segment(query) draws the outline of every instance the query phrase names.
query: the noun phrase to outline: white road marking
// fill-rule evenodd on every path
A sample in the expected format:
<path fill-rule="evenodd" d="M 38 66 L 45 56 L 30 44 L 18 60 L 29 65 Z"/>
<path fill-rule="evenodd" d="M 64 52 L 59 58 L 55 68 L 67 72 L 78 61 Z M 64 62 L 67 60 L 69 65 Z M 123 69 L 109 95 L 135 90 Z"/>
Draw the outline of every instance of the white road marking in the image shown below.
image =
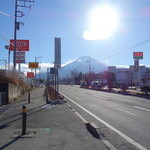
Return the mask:
<path fill-rule="evenodd" d="M 77 112 L 75 112 L 78 117 L 84 122 L 82 123 L 86 123 L 85 124 L 89 122 Z"/>
<path fill-rule="evenodd" d="M 67 103 L 67 105 L 70 109 L 71 107 L 71 105 Z"/>
<path fill-rule="evenodd" d="M 98 98 L 107 100 L 108 98 L 100 96 L 101 95 L 92 95 L 93 97 L 97 97 Z"/>
<path fill-rule="evenodd" d="M 142 110 L 149 111 L 150 111 L 150 109 L 143 108 L 138 106 L 132 106 L 134 107 Z"/>
<path fill-rule="evenodd" d="M 100 122 L 102 123 L 115 132 L 125 139 L 127 141 L 136 147 L 140 150 L 148 150 L 148 149 L 144 147 L 140 144 L 135 141 L 134 140 L 123 133 L 106 122 L 94 114 L 83 107 L 70 98 L 64 94 L 60 92 L 62 95 L 72 102 L 85 111 L 96 119 Z"/>
<path fill-rule="evenodd" d="M 141 116 L 139 116 L 136 114 L 130 112 L 122 109 L 118 107 L 115 107 L 115 109 L 116 109 L 123 112 L 131 115 L 137 117 L 141 118 Z"/>
<path fill-rule="evenodd" d="M 89 94 L 94 97 L 96 97 L 102 99 L 106 99 L 107 101 L 108 98 L 100 95 L 96 95 L 91 92 L 84 92 L 82 93 Z"/>
<path fill-rule="evenodd" d="M 105 146 L 111 150 L 117 150 L 109 141 L 102 139 L 101 140 L 105 145 Z M 73 109 L 72 108 L 70 104 L 67 104 L 69 108 L 70 108 L 74 111 L 72 112 L 75 112 L 78 117 L 84 122 L 82 123 L 86 123 L 85 124 L 89 122 L 83 117 L 81 116 L 83 115 L 81 115 Z M 95 123 L 91 123 L 91 125 L 95 128 L 99 128 Z"/>
<path fill-rule="evenodd" d="M 102 141 L 106 146 L 107 147 L 111 150 L 117 150 L 110 142 L 106 140 L 102 140 Z"/>

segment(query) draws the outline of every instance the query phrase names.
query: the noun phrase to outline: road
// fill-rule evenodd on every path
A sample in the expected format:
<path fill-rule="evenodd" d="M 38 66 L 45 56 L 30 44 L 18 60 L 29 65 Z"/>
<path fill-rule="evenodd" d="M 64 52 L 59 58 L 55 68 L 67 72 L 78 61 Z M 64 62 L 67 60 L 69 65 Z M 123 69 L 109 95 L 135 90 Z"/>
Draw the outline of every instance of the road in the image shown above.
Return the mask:
<path fill-rule="evenodd" d="M 88 131 L 85 125 L 79 117 L 70 109 L 66 103 L 55 105 L 52 106 L 48 104 L 46 106 L 46 101 L 43 96 L 45 88 L 38 88 L 31 91 L 31 101 L 32 102 L 28 103 L 28 95 L 24 95 L 21 99 L 12 105 L 4 112 L 0 115 L 0 150 L 18 150 L 22 149 L 27 150 L 34 150 L 32 149 L 41 150 L 50 150 L 48 149 L 55 150 L 108 150 L 107 146 L 99 139 L 92 136 Z M 25 136 L 21 136 L 22 134 L 22 113 L 21 115 L 23 105 L 27 105 L 27 131 Z"/>
<path fill-rule="evenodd" d="M 77 86 L 61 85 L 60 88 L 61 93 L 63 93 L 70 101 L 70 105 L 77 111 L 87 120 L 90 122 L 95 122 L 99 127 L 100 125 L 101 130 L 108 140 L 118 149 L 122 149 L 127 146 L 128 148 L 126 149 L 131 149 L 135 148 L 143 150 L 147 150 L 150 149 L 150 100 L 148 99 L 132 96 L 112 93 L 92 90 L 80 88 Z"/>

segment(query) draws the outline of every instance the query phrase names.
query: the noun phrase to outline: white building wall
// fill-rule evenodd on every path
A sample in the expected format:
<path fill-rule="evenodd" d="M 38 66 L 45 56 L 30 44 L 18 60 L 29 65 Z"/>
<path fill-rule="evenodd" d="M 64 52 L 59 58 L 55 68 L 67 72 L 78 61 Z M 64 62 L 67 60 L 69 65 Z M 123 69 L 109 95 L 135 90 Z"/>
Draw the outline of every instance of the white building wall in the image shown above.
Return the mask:
<path fill-rule="evenodd" d="M 121 84 L 123 83 L 130 84 L 131 82 L 131 81 L 136 84 L 138 84 L 138 83 L 140 79 L 140 83 L 141 87 L 143 84 L 142 80 L 145 76 L 146 72 L 147 73 L 146 77 L 147 75 L 149 79 L 150 80 L 150 68 L 144 66 L 140 66 L 139 68 L 140 74 L 139 72 L 135 72 L 134 67 L 132 64 L 131 66 L 128 67 L 130 68 L 116 68 L 116 66 L 110 66 L 108 67 L 108 71 L 110 71 L 114 73 L 116 78 L 117 83 Z M 149 82 L 148 80 L 147 82 L 149 83 L 150 81 Z"/>

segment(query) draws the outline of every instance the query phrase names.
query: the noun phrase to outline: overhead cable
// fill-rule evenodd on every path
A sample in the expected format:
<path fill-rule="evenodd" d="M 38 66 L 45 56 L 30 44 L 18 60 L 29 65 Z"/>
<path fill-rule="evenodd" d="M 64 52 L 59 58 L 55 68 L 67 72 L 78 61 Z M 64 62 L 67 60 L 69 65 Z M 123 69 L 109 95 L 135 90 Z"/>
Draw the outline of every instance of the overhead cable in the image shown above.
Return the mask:
<path fill-rule="evenodd" d="M 106 57 L 100 60 L 103 60 L 116 56 L 128 51 L 129 51 L 137 47 L 146 43 L 150 41 L 150 38 L 146 40 L 135 45 L 126 50 L 118 52 L 112 55 Z"/>
<path fill-rule="evenodd" d="M 1 11 L 0 10 L 0 14 L 10 17 L 15 18 L 15 16 L 10 15 Z"/>

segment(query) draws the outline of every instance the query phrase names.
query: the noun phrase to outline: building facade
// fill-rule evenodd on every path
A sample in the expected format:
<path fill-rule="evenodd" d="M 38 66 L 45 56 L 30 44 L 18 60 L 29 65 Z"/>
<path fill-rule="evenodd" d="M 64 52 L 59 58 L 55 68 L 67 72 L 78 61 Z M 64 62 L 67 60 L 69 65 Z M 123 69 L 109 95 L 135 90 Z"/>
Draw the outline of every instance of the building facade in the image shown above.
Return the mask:
<path fill-rule="evenodd" d="M 128 84 L 143 86 L 143 85 L 150 86 L 150 68 L 145 66 L 139 66 L 139 68 L 138 72 L 136 71 L 135 70 L 134 66 L 132 65 L 127 68 L 118 68 L 115 66 L 110 66 L 108 67 L 108 71 L 113 72 L 115 75 L 116 83 L 121 84 Z"/>

